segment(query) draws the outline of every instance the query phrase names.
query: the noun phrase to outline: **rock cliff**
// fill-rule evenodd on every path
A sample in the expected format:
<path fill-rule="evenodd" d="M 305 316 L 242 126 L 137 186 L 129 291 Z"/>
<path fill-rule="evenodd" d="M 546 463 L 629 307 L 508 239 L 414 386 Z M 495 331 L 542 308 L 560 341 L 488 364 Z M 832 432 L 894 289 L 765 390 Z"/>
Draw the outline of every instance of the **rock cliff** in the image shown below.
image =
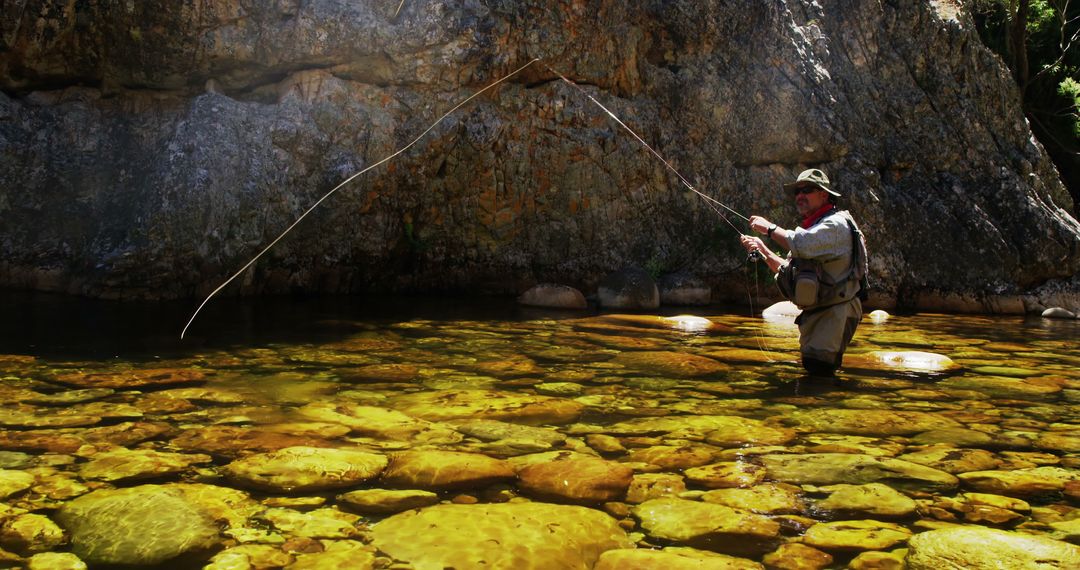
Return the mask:
<path fill-rule="evenodd" d="M 717 0 L 464 0 L 271 1 L 181 0 L 170 2 L 13 0 L 0 9 L 0 285 L 118 298 L 170 298 L 203 295 L 240 267 L 331 187 L 404 146 L 458 102 L 537 56 L 541 60 L 453 113 L 406 152 L 352 182 L 328 200 L 227 292 L 469 291 L 517 294 L 540 280 L 566 283 L 590 291 L 608 271 L 635 264 L 656 273 L 691 271 L 712 284 L 716 300 L 746 299 L 747 278 L 735 231 L 581 93 L 556 78 L 553 69 L 566 75 L 631 125 L 698 188 L 743 214 L 761 213 L 790 227 L 795 211 L 779 186 L 810 166 L 826 169 L 867 234 L 878 306 L 1014 312 L 1044 304 L 1080 305 L 1080 228 L 1071 198 L 1027 125 L 1005 67 L 981 45 L 968 13 L 951 0 L 774 0 L 746 3 Z"/>

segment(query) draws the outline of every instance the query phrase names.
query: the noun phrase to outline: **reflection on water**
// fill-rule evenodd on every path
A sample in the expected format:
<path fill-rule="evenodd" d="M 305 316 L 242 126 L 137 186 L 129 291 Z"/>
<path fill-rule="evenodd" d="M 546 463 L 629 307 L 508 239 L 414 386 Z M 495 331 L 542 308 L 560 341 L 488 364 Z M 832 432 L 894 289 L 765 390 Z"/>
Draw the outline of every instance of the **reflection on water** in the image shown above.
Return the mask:
<path fill-rule="evenodd" d="M 209 307 L 183 343 L 177 338 L 190 306 L 126 305 L 7 293 L 0 301 L 0 387 L 5 401 L 0 411 L 0 545 L 11 564 L 74 564 L 209 568 L 356 567 L 654 567 L 689 558 L 726 567 L 862 567 L 933 554 L 937 535 L 962 552 L 965 536 L 940 529 L 1008 530 L 1008 534 L 974 535 L 973 541 L 1002 540 L 1021 556 L 1032 536 L 1069 554 L 1080 536 L 1080 374 L 1079 321 L 916 314 L 862 324 L 838 382 L 805 378 L 798 363 L 795 325 L 719 310 L 657 316 L 530 311 L 504 301 L 440 299 L 330 299 L 228 302 Z"/>

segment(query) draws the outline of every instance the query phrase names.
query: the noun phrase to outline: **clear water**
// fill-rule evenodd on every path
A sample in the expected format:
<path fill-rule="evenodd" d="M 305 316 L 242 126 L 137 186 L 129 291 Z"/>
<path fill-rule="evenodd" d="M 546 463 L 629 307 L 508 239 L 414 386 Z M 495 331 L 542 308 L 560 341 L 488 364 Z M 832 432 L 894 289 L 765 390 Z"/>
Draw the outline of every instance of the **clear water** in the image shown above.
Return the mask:
<path fill-rule="evenodd" d="M 742 309 L 684 309 L 663 313 L 702 316 L 725 330 L 701 330 L 702 320 L 534 310 L 506 300 L 442 298 L 339 298 L 214 301 L 182 341 L 177 337 L 192 307 L 184 303 L 126 304 L 7 292 L 0 299 L 0 387 L 5 393 L 5 448 L 9 470 L 29 470 L 39 477 L 81 478 L 79 467 L 93 458 L 93 452 L 43 444 L 49 438 L 131 421 L 152 421 L 175 429 L 144 440 L 124 443 L 132 448 L 178 451 L 175 437 L 208 426 L 264 427 L 298 421 L 296 410 L 312 403 L 331 402 L 383 406 L 401 394 L 438 390 L 481 389 L 571 399 L 583 405 L 577 421 L 550 426 L 565 433 L 577 451 L 589 452 L 586 433 L 630 418 L 705 415 L 740 416 L 796 429 L 798 437 L 785 444 L 793 452 L 811 452 L 830 433 L 829 428 L 787 424 L 785 416 L 799 410 L 840 409 L 915 411 L 945 417 L 992 437 L 990 444 L 961 443 L 958 448 L 983 448 L 998 459 L 998 470 L 1021 470 L 1039 466 L 1061 467 L 1066 478 L 1080 479 L 1078 450 L 1073 447 L 1080 417 L 1080 322 L 1027 317 L 920 314 L 895 316 L 881 323 L 863 322 L 849 353 L 854 364 L 835 382 L 805 378 L 796 362 L 797 334 L 790 322 L 765 322 Z M 938 497 L 914 492 L 924 508 L 897 521 L 918 531 L 942 520 L 1025 530 L 1061 538 L 1048 524 L 1080 517 L 1061 490 L 1024 497 L 1035 509 L 1003 523 L 964 519 L 964 512 L 928 508 Z M 101 396 L 78 393 L 72 377 L 145 370 L 199 371 L 197 385 L 229 396 L 176 398 L 185 402 L 170 408 L 146 401 L 183 386 L 150 385 L 134 390 L 117 387 Z M 88 481 L 87 489 L 173 481 L 213 481 L 217 468 L 252 451 L 240 448 L 211 451 L 215 461 L 157 478 L 114 482 Z M 876 351 L 924 352 L 949 357 L 958 368 L 946 373 L 907 368 L 895 369 L 858 357 Z M 912 434 L 864 432 L 854 454 L 873 448 L 895 456 L 923 449 Z M 75 496 L 46 497 L 31 488 L 11 494 L 4 503 L 50 516 Z M 704 357 L 727 366 L 702 374 L 677 367 L 679 354 Z M 649 445 L 641 438 L 623 438 L 627 452 L 596 452 L 611 461 L 627 461 L 631 451 Z M 92 410 L 101 418 L 86 425 L 66 425 L 61 418 L 80 414 Z M 1039 444 L 1044 434 L 1065 435 L 1065 444 Z M 632 352 L 661 354 L 659 362 L 623 356 Z M 805 517 L 827 520 L 834 515 L 808 507 Z M 487 501 L 483 488 L 454 492 Z M 625 528 L 639 533 L 634 517 L 623 515 Z M 385 442 L 384 449 L 405 449 L 410 442 Z M 337 438 L 345 448 L 356 444 L 343 434 Z M 69 404 L 42 403 L 41 394 Z M 962 487 L 945 498 L 976 490 Z M 377 370 L 394 370 L 381 379 Z M 760 562 L 762 553 L 745 555 Z"/>

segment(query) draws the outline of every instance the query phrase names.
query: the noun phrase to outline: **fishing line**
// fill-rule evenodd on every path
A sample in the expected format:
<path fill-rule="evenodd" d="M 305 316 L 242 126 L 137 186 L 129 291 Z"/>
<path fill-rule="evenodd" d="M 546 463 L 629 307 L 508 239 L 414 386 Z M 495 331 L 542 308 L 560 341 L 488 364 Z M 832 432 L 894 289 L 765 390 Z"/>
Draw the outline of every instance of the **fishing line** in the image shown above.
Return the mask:
<path fill-rule="evenodd" d="M 442 115 L 433 123 L 406 145 L 393 153 L 347 178 L 325 194 L 305 211 L 290 225 L 241 268 L 216 288 L 205 298 L 192 315 L 180 334 L 182 340 L 188 329 L 203 308 L 212 298 L 249 268 L 283 238 L 316 208 L 341 188 L 359 176 L 395 158 L 413 146 L 451 114 L 478 96 L 503 82 L 541 59 L 535 58 L 505 76 L 492 83 L 463 100 Z"/>
<path fill-rule="evenodd" d="M 610 110 L 581 87 L 545 63 L 541 64 L 566 83 L 584 95 L 593 103 L 602 109 L 609 116 L 629 133 L 667 167 L 689 189 L 704 200 L 709 207 L 741 236 L 743 232 L 728 219 L 716 206 L 720 206 L 729 212 L 748 222 L 748 218 L 720 201 L 705 194 L 697 189 L 660 154 L 632 129 Z M 776 362 L 768 345 L 763 331 L 763 327 L 759 327 L 757 340 L 758 348 L 770 362 Z M 748 278 L 746 282 L 751 314 L 755 313 L 754 308 L 753 296 Z M 756 262 L 762 260 L 761 254 L 755 251 L 750 254 L 748 261 Z M 758 276 L 756 266 L 748 263 L 747 267 L 754 267 L 755 289 L 759 289 Z"/>
<path fill-rule="evenodd" d="M 708 205 L 727 223 L 740 235 L 744 235 L 742 231 L 729 220 L 715 205 L 718 205 L 733 214 L 749 222 L 748 218 L 720 201 L 705 194 L 697 189 L 660 154 L 632 129 L 610 110 L 591 95 L 583 88 L 545 63 L 542 65 L 566 83 L 581 93 L 601 109 L 639 142 L 668 168 L 690 190 L 705 200 Z"/>

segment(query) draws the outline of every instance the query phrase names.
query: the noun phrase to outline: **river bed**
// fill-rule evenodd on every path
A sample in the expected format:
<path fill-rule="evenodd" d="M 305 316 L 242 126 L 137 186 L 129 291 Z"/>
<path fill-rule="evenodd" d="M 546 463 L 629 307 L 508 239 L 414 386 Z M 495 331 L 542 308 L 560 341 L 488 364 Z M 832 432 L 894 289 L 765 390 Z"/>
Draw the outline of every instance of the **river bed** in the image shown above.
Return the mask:
<path fill-rule="evenodd" d="M 178 337 L 190 306 L 109 303 L 6 293 L 0 340 L 0 497 L 0 564 L 46 568 L 121 565 L 154 568 L 681 568 L 827 568 L 932 567 L 943 549 L 967 556 L 1020 556 L 1044 547 L 1071 564 L 1080 553 L 1080 322 L 1036 318 L 917 314 L 862 322 L 838 381 L 806 378 L 797 363 L 797 333 L 790 319 L 764 320 L 741 308 L 684 309 L 653 315 L 532 311 L 501 300 L 333 298 L 247 302 L 226 299 L 211 306 L 182 342 Z"/>

